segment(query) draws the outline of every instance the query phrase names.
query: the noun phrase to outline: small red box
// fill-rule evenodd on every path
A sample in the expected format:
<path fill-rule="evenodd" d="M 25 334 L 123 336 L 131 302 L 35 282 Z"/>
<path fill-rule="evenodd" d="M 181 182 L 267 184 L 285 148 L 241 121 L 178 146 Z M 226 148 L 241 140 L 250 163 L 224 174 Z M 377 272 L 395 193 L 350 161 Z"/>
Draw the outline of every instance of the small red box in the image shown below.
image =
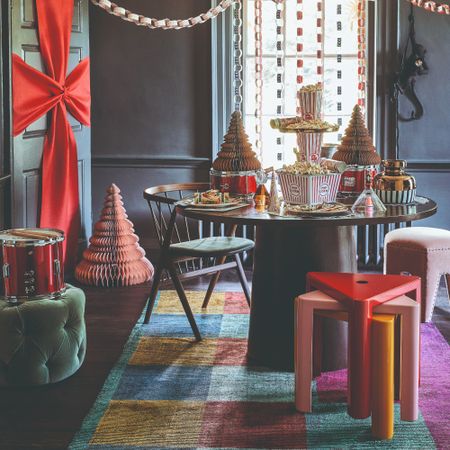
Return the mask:
<path fill-rule="evenodd" d="M 227 192 L 233 195 L 239 195 L 248 196 L 254 194 L 257 188 L 257 180 L 256 182 L 257 175 L 255 171 L 235 172 L 224 172 L 212 170 L 210 172 L 210 180 L 211 188 L 219 190 L 221 192 Z"/>
<path fill-rule="evenodd" d="M 341 180 L 339 188 L 339 192 L 346 193 L 360 194 L 366 187 L 367 180 L 368 174 L 373 179 L 377 172 L 376 168 L 373 166 L 361 166 L 349 165 L 342 175 Z"/>

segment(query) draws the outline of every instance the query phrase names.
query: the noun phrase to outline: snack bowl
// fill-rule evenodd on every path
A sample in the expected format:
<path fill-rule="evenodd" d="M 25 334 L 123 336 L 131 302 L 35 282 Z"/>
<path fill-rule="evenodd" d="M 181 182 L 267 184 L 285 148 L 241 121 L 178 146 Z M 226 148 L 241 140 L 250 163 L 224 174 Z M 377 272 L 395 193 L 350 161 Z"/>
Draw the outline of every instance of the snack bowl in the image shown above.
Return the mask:
<path fill-rule="evenodd" d="M 281 170 L 277 172 L 282 193 L 285 202 L 294 205 L 315 205 L 323 203 L 335 203 L 341 177 L 341 173 L 315 174 L 305 174 L 291 173 Z"/>

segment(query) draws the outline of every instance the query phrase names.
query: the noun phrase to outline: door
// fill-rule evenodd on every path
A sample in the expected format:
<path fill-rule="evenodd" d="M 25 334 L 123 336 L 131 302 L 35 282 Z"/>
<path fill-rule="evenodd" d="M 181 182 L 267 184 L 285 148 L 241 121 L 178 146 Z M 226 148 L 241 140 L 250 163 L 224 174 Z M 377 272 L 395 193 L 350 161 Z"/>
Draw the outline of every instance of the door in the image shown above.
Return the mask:
<path fill-rule="evenodd" d="M 0 175 L 0 230 L 9 228 L 11 215 L 10 206 L 10 189 L 11 181 L 10 158 L 9 119 L 9 87 L 2 82 L 0 85 Z M 8 72 L 8 54 L 5 55 L 4 48 L 6 49 L 3 31 L 0 35 L 0 80 L 3 80 L 3 74 Z M 8 6 L 2 3 L 0 9 L 0 23 L 4 23 L 3 18 L 8 16 Z M 1 273 L 0 275 L 0 283 L 1 281 Z"/>
<path fill-rule="evenodd" d="M 47 116 L 43 116 L 30 125 L 21 135 L 13 138 L 12 149 L 12 227 L 36 227 L 39 212 L 40 182 L 40 171 L 44 139 L 49 121 Z M 11 0 L 11 51 L 22 57 L 26 63 L 40 71 L 44 71 L 43 62 L 41 58 L 37 30 L 35 0 Z M 90 129 L 82 125 L 69 114 L 69 119 L 77 142 L 78 158 L 78 170 L 81 218 L 81 231 L 80 240 L 85 242 L 91 231 L 91 182 Z M 89 52 L 88 0 L 75 0 L 68 68 L 69 73 Z"/>

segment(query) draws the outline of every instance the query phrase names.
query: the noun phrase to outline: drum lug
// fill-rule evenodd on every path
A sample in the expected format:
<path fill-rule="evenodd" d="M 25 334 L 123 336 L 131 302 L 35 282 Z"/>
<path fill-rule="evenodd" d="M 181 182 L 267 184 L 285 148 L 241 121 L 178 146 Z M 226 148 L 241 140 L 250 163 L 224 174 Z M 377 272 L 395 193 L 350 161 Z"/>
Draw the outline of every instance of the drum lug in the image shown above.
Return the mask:
<path fill-rule="evenodd" d="M 3 278 L 9 278 L 10 276 L 10 267 L 8 263 L 4 263 L 6 264 L 3 264 Z"/>
<path fill-rule="evenodd" d="M 54 259 L 54 270 L 57 275 L 59 275 L 61 271 L 61 267 L 59 259 Z"/>

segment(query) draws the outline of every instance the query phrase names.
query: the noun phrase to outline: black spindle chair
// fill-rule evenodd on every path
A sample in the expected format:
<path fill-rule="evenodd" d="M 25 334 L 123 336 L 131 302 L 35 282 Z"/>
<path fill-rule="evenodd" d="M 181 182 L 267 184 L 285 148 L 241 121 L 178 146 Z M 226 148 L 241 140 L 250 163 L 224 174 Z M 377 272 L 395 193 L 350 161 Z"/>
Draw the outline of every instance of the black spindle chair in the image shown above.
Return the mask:
<path fill-rule="evenodd" d="M 161 281 L 171 279 L 177 292 L 196 339 L 200 340 L 201 336 L 187 298 L 180 280 L 211 274 L 213 275 L 208 287 L 202 307 L 206 308 L 212 293 L 222 271 L 227 269 L 236 268 L 248 304 L 250 304 L 250 292 L 242 265 L 240 253 L 251 250 L 254 246 L 254 242 L 248 239 L 234 237 L 236 226 L 232 226 L 228 231 L 227 236 L 203 236 L 212 230 L 208 230 L 204 223 L 190 220 L 176 213 L 176 203 L 197 191 L 204 191 L 210 188 L 208 183 L 186 183 L 180 184 L 162 185 L 148 188 L 144 192 L 144 197 L 149 205 L 154 227 L 161 252 L 155 272 L 145 317 L 144 324 L 149 322 Z"/>

